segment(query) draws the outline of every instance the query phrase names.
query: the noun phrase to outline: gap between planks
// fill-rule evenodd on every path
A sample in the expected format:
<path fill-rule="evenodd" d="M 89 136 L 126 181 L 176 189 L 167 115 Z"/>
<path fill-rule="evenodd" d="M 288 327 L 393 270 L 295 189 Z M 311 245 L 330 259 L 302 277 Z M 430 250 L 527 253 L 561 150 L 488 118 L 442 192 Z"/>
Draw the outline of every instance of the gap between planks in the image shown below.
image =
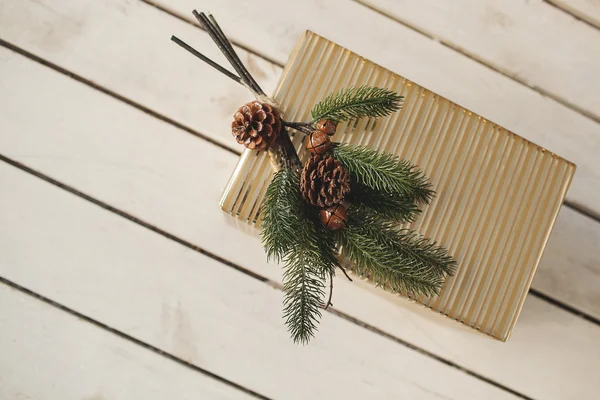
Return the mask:
<path fill-rule="evenodd" d="M 0 38 L 0 45 L 44 66 L 60 73 L 131 106 L 149 115 L 195 136 L 231 153 L 240 156 L 241 152 L 234 150 L 203 134 L 191 128 L 104 87 L 16 46 Z M 0 159 L 10 164 L 33 174 L 100 206 L 118 214 L 153 231 L 229 266 L 257 279 L 267 283 L 276 288 L 281 288 L 281 284 L 266 278 L 184 240 L 179 238 L 148 223 L 138 219 L 111 206 L 101 202 L 75 189 L 57 181 L 0 154 Z M 529 293 L 561 309 L 595 324 L 600 326 L 600 320 L 590 314 L 580 310 L 548 295 L 531 288 Z M 596 222 L 600 223 L 600 216 L 586 208 L 565 200 L 563 205 L 587 217 Z"/>
<path fill-rule="evenodd" d="M 80 319 L 105 331 L 109 332 L 118 337 L 131 342 L 145 349 L 153 352 L 177 363 L 209 377 L 236 389 L 260 399 L 271 400 L 270 398 L 213 373 L 198 366 L 177 357 L 127 334 L 91 318 L 42 295 L 0 276 L 0 283 L 45 303 L 75 317 Z M 0 158 L 4 160 L 1 155 Z"/>
<path fill-rule="evenodd" d="M 556 0 L 543 0 L 541 1 L 559 10 L 572 17 L 576 20 L 586 24 L 596 30 L 600 30 L 600 25 L 597 25 L 595 21 L 589 20 L 581 16 L 570 10 L 564 6 L 556 2 Z M 597 23 L 600 24 L 600 22 Z"/>
<path fill-rule="evenodd" d="M 359 4 L 430 39 L 440 43 L 485 67 L 506 77 L 517 83 L 553 100 L 595 122 L 600 123 L 600 118 L 596 118 L 592 115 L 587 115 L 585 110 L 580 109 L 576 106 L 571 107 L 560 99 L 535 86 L 526 83 L 496 68 L 450 44 L 440 40 L 429 34 L 415 27 L 386 14 L 372 6 L 364 3 L 360 0 L 352 0 Z M 204 31 L 202 27 L 179 13 L 151 0 L 139 0 L 142 2 L 187 24 Z M 600 223 L 600 214 L 589 208 L 571 201 L 565 200 L 564 205 Z M 275 60 L 255 51 L 236 41 L 231 41 L 234 45 L 255 56 L 282 68 L 285 66 Z M 223 148 L 228 148 L 211 138 L 174 121 L 174 125 L 195 134 L 200 137 L 205 138 L 211 142 Z M 143 110 L 148 109 L 132 101 L 124 98 L 127 103 Z M 85 83 L 85 78 L 77 77 L 73 77 Z M 170 118 L 164 117 L 165 121 L 170 122 Z M 104 91 L 102 87 L 98 87 L 99 90 Z M 52 67 L 52 63 L 48 63 L 50 67 Z M 229 148 L 227 149 L 233 152 L 235 151 Z M 56 66 L 56 68 L 61 69 L 61 67 Z M 33 55 L 31 56 L 37 58 L 37 56 Z"/>
<path fill-rule="evenodd" d="M 232 149 L 239 149 L 222 129 L 230 118 L 230 111 L 244 102 L 248 93 L 234 82 L 209 80 L 206 87 L 202 82 L 206 68 L 172 46 L 167 39 L 174 31 L 184 35 L 218 60 L 220 55 L 204 31 L 141 1 L 122 4 L 116 0 L 90 3 L 89 7 L 62 4 L 56 0 L 42 0 L 43 6 L 26 0 L 23 6 L 15 7 L 15 17 L 4 16 L 3 21 L 8 41 L 103 86 L 201 132 Z M 594 148 L 600 145 L 596 136 L 598 124 L 576 112 L 465 57 L 406 27 L 354 3 L 349 3 L 346 10 L 354 17 L 363 15 L 372 23 L 380 21 L 383 29 L 394 33 L 400 39 L 415 42 L 407 50 L 407 74 L 422 82 L 431 82 L 439 93 L 498 121 L 515 132 L 529 132 L 527 138 L 550 149 L 563 149 L 565 157 L 577 163 L 579 167 L 567 200 L 600 214 L 592 200 L 596 194 L 591 183 L 600 178 L 595 166 Z M 324 13 L 301 23 L 282 14 L 274 22 L 281 32 L 274 36 L 272 46 L 261 46 L 255 51 L 266 54 L 284 64 L 294 37 L 306 27 L 319 31 L 380 62 L 392 69 L 403 68 L 394 52 L 397 47 L 387 39 L 382 42 L 382 58 L 360 39 L 368 37 L 367 33 L 348 33 L 357 39 L 357 48 L 336 35 L 337 29 L 317 23 L 327 17 Z M 65 15 L 74 25 L 83 24 L 87 27 L 78 40 L 68 40 L 58 51 L 46 42 L 45 29 L 55 25 L 59 31 L 63 27 L 56 15 Z M 282 68 L 240 49 L 241 55 L 251 62 L 270 90 L 274 87 Z M 163 59 L 148 70 L 143 63 L 132 57 L 128 48 L 139 48 L 135 37 L 144 37 L 157 44 L 142 50 L 142 54 Z M 102 15 L 104 19 L 128 32 L 117 47 L 112 43 L 111 34 L 103 34 L 106 24 L 95 24 L 94 16 Z M 177 11 L 193 22 L 187 12 L 197 5 L 191 0 L 178 0 L 167 3 L 161 0 L 150 0 Z M 252 48 L 255 42 L 243 35 L 249 26 L 241 22 L 228 28 L 232 38 Z M 440 79 L 435 70 L 420 67 L 421 62 L 438 60 L 455 66 Z M 468 90 L 467 83 L 480 82 L 484 85 L 500 85 L 499 91 L 488 92 L 482 103 L 476 91 Z M 104 60 L 123 57 L 123 69 L 102 68 Z M 294 11 L 299 16 L 313 8 L 327 5 L 313 0 Z M 255 32 L 259 42 L 269 38 L 267 26 Z M 223 5 L 214 10 L 222 15 L 232 15 L 235 10 Z M 33 21 L 45 21 L 44 25 L 13 23 L 15 18 Z M 577 140 L 566 138 L 575 125 Z M 163 28 L 160 33 L 148 27 L 157 23 Z M 217 119 L 200 117 L 204 114 L 217 115 Z M 581 143 L 589 143 L 584 152 L 580 150 Z M 58 13 L 48 13 L 44 8 L 56 9 Z M 164 60 L 163 55 L 172 53 L 172 57 Z M 274 0 L 261 0 L 266 6 Z M 172 76 L 172 71 L 179 71 L 179 77 Z M 251 10 L 237 7 L 236 10 L 247 12 Z M 531 102 L 531 111 L 524 112 Z M 327 6 L 324 11 L 335 12 Z M 423 47 L 427 53 L 419 55 Z M 125 14 L 134 19 L 128 21 Z"/>
<path fill-rule="evenodd" d="M 75 80 L 116 99 L 129 105 L 151 116 L 176 127 L 202 139 L 229 152 L 238 155 L 242 153 L 226 146 L 208 136 L 201 133 L 160 113 L 142 105 L 132 100 L 79 75 L 74 73 L 16 46 L 15 45 L 0 38 L 0 46 L 7 48 L 32 60 L 44 66 L 54 70 Z"/>
<path fill-rule="evenodd" d="M 459 47 L 449 42 L 432 35 L 429 33 L 406 21 L 398 19 L 396 16 L 388 15 L 382 10 L 370 4 L 366 4 L 361 0 L 353 0 L 353 1 L 370 10 L 401 25 L 458 53 L 499 74 L 548 98 L 553 100 L 567 108 L 572 110 L 593 121 L 600 124 L 600 118 L 592 113 L 560 96 L 554 94 L 535 85 L 530 84 L 509 73 L 498 67 L 492 65 L 474 54 L 469 52 L 464 48 Z M 600 220 L 600 214 L 595 214 L 595 219 Z"/>
<path fill-rule="evenodd" d="M 68 185 L 54 179 L 17 161 L 0 154 L 0 160 L 20 170 L 81 198 L 91 203 L 115 214 L 194 251 L 198 252 L 261 282 L 282 291 L 282 286 L 277 282 L 272 281 L 223 258 L 215 255 L 187 241 L 154 226 L 140 219 L 88 195 Z M 0 276 L 0 282 L 33 296 L 47 303 L 121 337 L 198 371 L 235 387 L 259 398 L 268 399 L 268 398 L 235 383 L 185 361 L 146 343 L 75 311 L 63 305 L 4 278 Z M 528 400 L 534 399 L 478 373 L 392 335 L 376 327 L 361 321 L 330 306 L 327 311 L 332 314 L 369 331 L 435 360 L 460 371 L 479 380 L 520 398 Z"/>
<path fill-rule="evenodd" d="M 190 140 L 195 141 L 193 140 L 195 139 L 189 138 L 191 139 L 187 139 Z M 158 157 L 161 157 L 159 156 L 161 155 L 157 154 Z M 123 107 L 122 105 L 121 108 Z M 447 355 L 446 357 L 448 357 Z M 65 81 L 65 83 L 66 83 L 66 82 Z M 126 108 L 126 107 L 125 106 L 125 108 Z M 210 146 L 209 145 L 209 147 L 210 147 Z M 208 148 L 207 149 L 208 151 Z M 169 228 L 169 230 L 170 230 L 170 229 Z M 551 311 L 551 310 L 550 309 L 550 311 Z M 590 326 L 591 328 L 591 325 Z M 387 328 L 386 329 L 387 331 Z M 488 375 L 489 375 L 489 374 L 488 373 Z"/>
<path fill-rule="evenodd" d="M 195 22 L 188 19 L 180 13 L 174 10 L 172 10 L 162 5 L 151 0 L 138 0 L 144 3 L 185 23 L 201 30 L 205 31 L 199 24 Z M 233 45 L 272 64 L 273 64 L 282 68 L 285 66 L 274 59 L 267 57 L 266 55 L 260 54 L 249 48 L 242 43 L 232 40 L 228 38 Z M 191 15 L 191 9 L 190 12 Z"/>

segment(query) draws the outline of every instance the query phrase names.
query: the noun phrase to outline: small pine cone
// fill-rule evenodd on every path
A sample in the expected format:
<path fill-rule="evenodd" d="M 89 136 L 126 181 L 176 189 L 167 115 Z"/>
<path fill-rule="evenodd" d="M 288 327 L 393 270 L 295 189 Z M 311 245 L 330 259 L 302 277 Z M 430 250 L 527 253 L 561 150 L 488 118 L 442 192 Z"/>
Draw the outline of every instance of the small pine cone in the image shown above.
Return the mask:
<path fill-rule="evenodd" d="M 234 120 L 231 125 L 233 134 L 238 143 L 242 144 L 252 150 L 263 150 L 274 145 L 279 133 L 281 126 L 281 120 L 279 111 L 275 108 L 267 104 L 257 101 L 253 101 L 241 106 L 234 115 Z"/>
<path fill-rule="evenodd" d="M 301 175 L 300 188 L 303 199 L 308 203 L 315 206 L 326 207 L 341 203 L 350 190 L 350 176 L 348 171 L 335 159 L 329 156 L 313 155 L 306 163 L 303 168 Z"/>

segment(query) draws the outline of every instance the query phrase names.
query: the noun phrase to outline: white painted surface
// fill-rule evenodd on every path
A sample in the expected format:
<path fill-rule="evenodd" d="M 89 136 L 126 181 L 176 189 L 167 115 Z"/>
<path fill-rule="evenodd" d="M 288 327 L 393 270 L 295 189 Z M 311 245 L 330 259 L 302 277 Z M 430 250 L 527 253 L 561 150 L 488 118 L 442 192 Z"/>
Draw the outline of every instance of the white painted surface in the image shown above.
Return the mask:
<path fill-rule="evenodd" d="M 175 399 L 250 399 L 254 397 L 233 387 L 190 369 L 127 340 L 119 337 L 8 286 L 0 282 L 0 398 L 4 400 L 53 400 L 76 399 L 86 400 Z"/>
<path fill-rule="evenodd" d="M 327 312 L 316 340 L 308 347 L 293 346 L 280 319 L 280 291 L 183 247 L 0 162 L 0 275 L 190 362 L 271 397 L 394 398 L 401 392 L 408 398 L 512 398 L 509 393 Z M 0 152 L 275 282 L 280 282 L 281 269 L 265 262 L 258 238 L 239 231 L 217 208 L 218 197 L 236 161 L 237 156 L 3 48 L 0 52 Z M 600 124 L 355 2 L 311 0 L 282 5 L 274 0 L 251 2 L 215 2 L 210 6 L 228 34 L 237 42 L 283 64 L 302 30 L 313 30 L 437 92 L 576 162 L 579 167 L 568 199 L 600 214 Z M 189 127 L 228 147 L 237 148 L 227 129 L 231 111 L 250 96 L 167 40 L 174 33 L 220 62 L 224 61 L 206 35 L 200 30 L 145 3 L 132 0 L 77 1 L 27 0 L 16 2 L 0 1 L 0 38 Z M 364 283 L 336 279 L 335 308 L 361 321 L 534 399 L 596 398 L 595 373 L 600 362 L 600 327 L 530 295 L 510 342 L 502 344 Z M 245 395 L 225 386 L 24 295 L 8 293 L 0 283 L 0 319 L 8 334 L 1 332 L 0 382 L 8 376 L 12 386 L 0 385 L 0 396 L 19 390 L 33 398 L 97 397 L 94 383 L 104 382 L 103 390 L 112 400 L 127 379 L 150 380 L 144 386 L 128 386 L 125 398 L 167 398 L 162 392 L 176 386 L 173 398 L 184 398 L 190 392 L 208 398 Z M 600 314 L 600 224 L 570 209 L 562 210 L 533 286 L 537 290 L 598 318 Z M 598 62 L 598 52 L 589 52 L 581 65 L 569 66 L 571 58 L 550 55 L 552 43 L 542 41 L 517 43 L 523 61 L 522 78 L 530 75 L 533 61 L 553 63 L 533 78 L 541 81 L 554 74 L 584 92 L 574 107 L 587 109 L 597 93 L 594 79 L 581 86 L 587 64 Z M 268 93 L 274 87 L 282 68 L 243 50 L 239 53 Z M 580 43 L 592 35 L 575 21 L 570 25 L 562 22 L 555 27 L 573 40 L 573 53 L 596 44 Z M 192 22 L 191 9 L 203 6 L 192 0 L 158 1 Z M 526 6 L 486 0 L 488 7 L 508 7 L 520 23 L 535 17 L 519 15 L 540 2 Z M 96 380 L 70 379 L 81 364 L 89 365 Z M 42 374 L 35 374 L 18 354 L 36 354 Z M 105 352 L 112 345 L 131 354 L 130 365 Z M 39 382 L 40 392 L 23 392 L 24 382 Z M 10 340 L 25 328 L 32 328 L 19 344 Z M 424 13 L 433 2 L 410 3 Z M 553 91 L 563 94 L 560 84 L 547 79 Z M 362 24 L 341 23 L 340 15 Z M 466 53 L 479 51 L 477 46 L 469 44 Z M 527 43 L 539 46 L 524 54 Z M 303 385 L 296 384 L 298 374 L 306 378 Z M 567 21 L 552 12 L 553 21 Z M 82 352 L 78 343 L 90 343 Z M 103 372 L 104 365 L 117 365 Z"/>
<path fill-rule="evenodd" d="M 594 187 L 600 187 L 600 173 L 597 160 L 600 149 L 600 124 L 460 54 L 445 46 L 354 1 L 342 0 L 290 2 L 283 9 L 277 0 L 258 0 L 239 4 L 224 1 L 212 3 L 209 8 L 221 22 L 226 33 L 237 42 L 284 64 L 299 35 L 305 30 L 309 29 L 463 106 L 576 163 L 578 169 L 567 197 L 571 201 L 585 207 L 600 217 L 600 198 Z M 196 0 L 154 0 L 192 22 L 189 10 L 201 7 Z M 256 19 L 262 21 L 262 29 L 254 29 Z M 269 10 L 271 18 L 263 19 L 263 10 Z M 590 83 L 591 96 L 597 93 L 591 89 L 597 84 Z M 592 58 L 600 53 L 596 51 L 587 55 Z M 503 3 L 499 1 L 486 0 L 490 3 Z M 567 57 L 560 62 L 570 62 Z"/>
<path fill-rule="evenodd" d="M 242 232 L 228 222 L 229 218 L 214 209 L 224 182 L 234 167 L 237 157 L 185 132 L 176 129 L 126 105 L 46 68 L 30 62 L 23 57 L 4 50 L 2 69 L 8 72 L 3 80 L 0 76 L 0 89 L 13 100 L 0 110 L 2 119 L 16 128 L 2 136 L 0 147 L 11 157 L 91 195 L 276 282 L 280 282 L 281 270 L 275 265 L 266 263 L 259 240 Z M 554 348 L 553 355 L 573 364 L 573 380 L 582 391 L 592 390 L 584 384 L 590 377 L 589 366 L 600 361 L 600 348 L 597 353 L 593 344 L 600 339 L 600 328 L 535 298 L 526 302 L 522 319 L 509 343 L 497 342 L 397 297 L 388 295 L 365 284 L 337 279 L 334 303 L 339 309 L 386 332 L 481 373 L 514 389 L 535 397 L 562 398 L 562 364 L 548 364 L 546 356 L 547 348 Z M 550 246 L 539 272 L 563 268 L 561 260 L 562 242 Z M 587 224 L 591 221 L 567 209 L 557 225 L 557 231 L 564 224 Z M 597 242 L 583 242 L 581 252 L 597 266 Z M 520 358 L 525 348 L 532 356 L 520 361 L 521 367 L 538 371 L 537 375 L 524 377 L 521 370 L 513 367 L 515 360 Z M 571 270 L 579 271 L 586 266 L 578 253 L 572 253 Z M 280 304 L 276 299 L 273 310 L 277 328 L 284 328 L 279 318 Z M 32 120 L 23 111 L 26 107 L 39 117 Z M 32 99 L 28 94 L 35 88 L 42 94 Z M 573 330 L 578 331 L 578 342 L 571 339 Z M 199 301 L 191 300 L 191 314 Z M 175 282 L 171 290 L 181 290 Z M 573 280 L 582 276 L 575 271 Z M 8 221 L 4 225 L 11 226 L 17 223 Z M 96 291 L 104 287 L 98 283 Z M 391 349 L 398 345 L 390 342 Z"/>
<path fill-rule="evenodd" d="M 318 335 L 309 346 L 299 346 L 292 342 L 281 318 L 282 293 L 266 284 L 165 238 L 3 163 L 0 167 L 0 185 L 9 189 L 0 206 L 0 237 L 4 246 L 0 271 L 4 277 L 169 353 L 271 398 L 300 399 L 366 398 L 395 399 L 399 391 L 411 399 L 459 398 L 464 399 L 510 399 L 514 397 L 456 369 L 431 359 L 326 312 Z"/>
<path fill-rule="evenodd" d="M 567 198 L 600 215 L 600 172 L 597 167 L 597 155 L 600 151 L 600 124 L 543 96 L 359 4 L 342 0 L 293 2 L 282 9 L 276 0 L 256 0 L 252 2 L 214 2 L 210 8 L 232 39 L 283 64 L 302 31 L 310 29 L 468 108 L 577 164 L 578 169 Z M 232 111 L 249 99 L 249 93 L 181 49 L 168 39 L 174 33 L 220 63 L 225 61 L 207 35 L 202 31 L 142 2 L 113 0 L 66 2 L 59 0 L 44 0 L 40 3 L 25 0 L 10 4 L 8 12 L 0 13 L 0 36 L 8 41 L 192 128 L 231 148 L 238 148 L 228 129 Z M 240 50 L 240 55 L 268 94 L 275 86 L 282 68 Z M 163 4 L 190 21 L 195 20 L 189 11 L 200 6 L 196 0 L 169 0 Z M 331 24 L 342 7 L 350 20 L 364 19 L 364 24 Z M 253 20 L 261 20 L 261 29 L 256 29 Z M 68 26 L 81 26 L 71 35 Z M 264 19 L 263 10 L 268 10 L 272 17 Z"/>
<path fill-rule="evenodd" d="M 441 1 L 437 0 L 360 0 L 388 15 L 421 31 L 518 80 L 578 109 L 600 120 L 600 81 L 597 77 L 600 66 L 600 31 L 576 19 L 542 0 L 498 0 L 494 1 L 468 0 Z"/>
<path fill-rule="evenodd" d="M 600 28 L 600 0 L 548 0 L 549 3 L 553 4 L 562 9 L 569 12 L 573 15 L 591 24 L 596 27 Z"/>

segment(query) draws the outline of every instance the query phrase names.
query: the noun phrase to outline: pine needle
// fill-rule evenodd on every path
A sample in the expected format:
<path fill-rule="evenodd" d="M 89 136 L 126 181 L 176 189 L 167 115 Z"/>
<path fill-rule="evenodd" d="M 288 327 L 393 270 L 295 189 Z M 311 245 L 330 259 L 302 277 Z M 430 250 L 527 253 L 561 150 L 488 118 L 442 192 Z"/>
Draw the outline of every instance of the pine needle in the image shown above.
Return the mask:
<path fill-rule="evenodd" d="M 341 162 L 349 171 L 354 180 L 378 192 L 400 195 L 418 202 L 429 203 L 434 195 L 433 191 L 423 172 L 405 160 L 400 160 L 397 156 L 387 153 L 383 153 L 364 147 L 336 143 L 332 148 L 333 156 Z"/>
<path fill-rule="evenodd" d="M 275 173 L 271 182 L 267 189 L 261 208 L 261 213 L 263 217 L 261 228 L 261 237 L 268 260 L 273 260 L 277 262 L 283 261 L 284 256 L 295 246 L 296 236 L 296 232 L 305 224 L 301 217 L 301 211 L 302 203 L 298 204 L 297 198 L 298 196 L 299 180 L 296 174 L 290 169 L 283 169 Z"/>
<path fill-rule="evenodd" d="M 356 206 L 364 207 L 369 211 L 373 213 L 383 220 L 393 221 L 397 223 L 407 223 L 414 222 L 421 211 L 411 198 L 397 194 L 392 194 L 374 190 L 353 180 L 351 186 L 352 190 L 350 193 L 348 200 Z"/>
<path fill-rule="evenodd" d="M 323 307 L 325 298 L 324 281 L 314 263 L 317 254 L 297 250 L 291 251 L 285 261 L 285 270 L 283 278 L 283 288 L 285 295 L 283 304 L 284 308 L 283 315 L 292 338 L 295 342 L 308 343 L 317 329 L 317 324 L 321 317 L 321 308 Z"/>
<path fill-rule="evenodd" d="M 323 119 L 328 119 L 336 121 L 346 121 L 352 119 L 358 119 L 366 117 L 384 117 L 400 109 L 403 101 L 403 97 L 394 92 L 384 88 L 363 86 L 340 90 L 339 92 L 330 94 L 322 101 L 316 104 L 311 112 L 314 122 Z"/>
<path fill-rule="evenodd" d="M 325 279 L 332 275 L 338 263 L 334 238 L 314 222 L 315 211 L 303 203 L 299 191 L 299 175 L 290 169 L 283 169 L 276 173 L 273 180 L 269 186 L 261 210 L 263 217 L 261 228 L 261 234 L 266 253 L 270 258 L 284 262 L 283 290 L 285 294 L 284 301 L 284 317 L 294 342 L 307 343 L 314 335 L 322 309 L 325 305 Z"/>
<path fill-rule="evenodd" d="M 371 214 L 363 212 L 355 208 L 351 212 L 347 227 L 339 233 L 339 240 L 342 247 L 342 254 L 353 263 L 355 272 L 395 292 L 414 297 L 418 295 L 432 296 L 439 294 L 445 276 L 454 274 L 455 262 L 444 248 L 429 240 L 411 231 L 396 231 L 391 224 L 382 222 Z"/>

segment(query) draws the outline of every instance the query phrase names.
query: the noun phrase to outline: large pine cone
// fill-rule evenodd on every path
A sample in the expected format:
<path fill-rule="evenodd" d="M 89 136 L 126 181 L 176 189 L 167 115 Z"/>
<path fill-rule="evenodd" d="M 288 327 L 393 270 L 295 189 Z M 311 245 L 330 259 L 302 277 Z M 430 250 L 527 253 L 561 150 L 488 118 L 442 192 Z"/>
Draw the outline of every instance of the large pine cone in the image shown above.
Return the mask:
<path fill-rule="evenodd" d="M 245 145 L 248 148 L 254 150 L 263 150 L 274 145 L 279 133 L 281 126 L 281 120 L 279 111 L 275 108 L 267 104 L 257 101 L 253 101 L 241 106 L 234 115 L 234 120 L 232 123 L 232 132 L 238 143 Z"/>
<path fill-rule="evenodd" d="M 303 199 L 308 203 L 315 206 L 326 207 L 341 203 L 350 190 L 350 176 L 348 171 L 337 160 L 332 157 L 328 156 L 313 155 L 305 164 L 301 174 L 300 189 Z"/>

